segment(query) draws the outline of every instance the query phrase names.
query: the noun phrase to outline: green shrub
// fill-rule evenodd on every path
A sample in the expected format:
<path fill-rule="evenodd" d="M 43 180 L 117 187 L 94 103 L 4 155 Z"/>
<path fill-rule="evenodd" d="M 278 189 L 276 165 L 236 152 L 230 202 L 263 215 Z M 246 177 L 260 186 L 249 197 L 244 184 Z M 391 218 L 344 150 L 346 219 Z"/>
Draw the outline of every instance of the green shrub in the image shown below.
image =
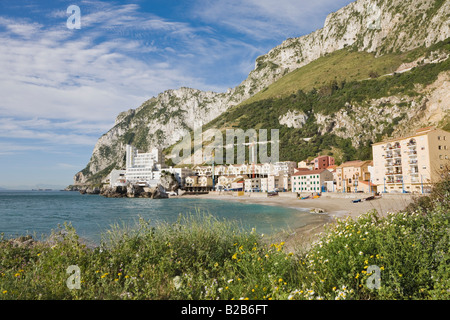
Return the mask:
<path fill-rule="evenodd" d="M 114 226 L 105 234 L 100 246 L 90 249 L 79 239 L 74 229 L 69 224 L 42 242 L 34 242 L 0 239 L 0 299 L 228 299 L 450 299 L 450 186 L 445 179 L 435 187 L 425 206 L 419 203 L 399 212 L 380 217 L 376 211 L 369 212 L 356 219 L 346 218 L 329 225 L 320 238 L 305 251 L 287 252 L 284 241 L 273 243 L 262 235 L 242 229 L 237 223 L 219 220 L 208 214 L 198 213 L 181 217 L 177 222 L 152 224 L 141 219 L 136 227 Z M 71 264 L 80 267 L 81 289 L 69 289 L 66 282 L 69 276 L 66 271 Z M 376 266 L 380 277 L 380 288 L 370 286 L 375 275 L 370 273 L 372 266 Z"/>

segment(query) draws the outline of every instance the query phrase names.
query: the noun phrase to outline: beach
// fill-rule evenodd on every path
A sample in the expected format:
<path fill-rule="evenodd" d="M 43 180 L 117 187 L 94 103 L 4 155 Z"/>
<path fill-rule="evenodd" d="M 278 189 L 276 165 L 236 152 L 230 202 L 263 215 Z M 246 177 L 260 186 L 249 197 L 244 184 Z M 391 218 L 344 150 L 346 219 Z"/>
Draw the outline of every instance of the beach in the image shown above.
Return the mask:
<path fill-rule="evenodd" d="M 408 204 L 412 202 L 415 196 L 410 194 L 383 194 L 375 199 L 368 201 L 363 200 L 372 194 L 346 193 L 324 193 L 319 198 L 311 199 L 298 199 L 295 194 L 289 192 L 281 193 L 277 196 L 269 197 L 263 193 L 261 194 L 250 194 L 246 193 L 242 196 L 238 196 L 228 193 L 212 192 L 208 194 L 188 195 L 178 196 L 184 198 L 197 198 L 214 199 L 228 201 L 235 201 L 243 203 L 276 206 L 292 208 L 301 208 L 310 210 L 317 209 L 321 209 L 322 213 L 313 213 L 321 216 L 322 218 L 313 223 L 303 227 L 295 229 L 291 234 L 278 235 L 291 246 L 309 246 L 310 242 L 322 232 L 327 224 L 332 223 L 338 219 L 342 219 L 348 217 L 355 219 L 362 214 L 372 210 L 376 210 L 380 216 L 385 216 L 389 213 L 403 210 Z M 361 202 L 354 203 L 352 202 L 360 198 Z"/>

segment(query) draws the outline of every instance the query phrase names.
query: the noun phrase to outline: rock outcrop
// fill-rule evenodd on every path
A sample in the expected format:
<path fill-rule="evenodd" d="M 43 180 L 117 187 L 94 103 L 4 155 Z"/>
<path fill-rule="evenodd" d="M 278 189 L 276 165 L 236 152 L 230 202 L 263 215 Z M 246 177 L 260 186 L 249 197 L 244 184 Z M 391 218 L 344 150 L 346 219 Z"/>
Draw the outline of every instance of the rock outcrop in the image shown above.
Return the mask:
<path fill-rule="evenodd" d="M 107 187 L 102 188 L 100 195 L 110 198 L 125 198 L 123 197 L 132 198 L 141 198 L 160 199 L 164 199 L 168 197 L 166 190 L 162 185 L 158 185 L 155 187 L 143 187 L 131 184 L 127 186 Z"/>
<path fill-rule="evenodd" d="M 244 101 L 290 72 L 307 64 L 326 54 L 345 48 L 376 53 L 378 56 L 386 53 L 409 50 L 423 45 L 429 46 L 450 36 L 450 27 L 448 23 L 448 14 L 450 10 L 450 1 L 418 0 L 392 0 L 378 1 L 374 4 L 373 0 L 358 0 L 327 16 L 323 28 L 301 37 L 288 39 L 278 46 L 256 59 L 255 68 L 241 84 L 223 93 L 207 92 L 189 88 L 182 88 L 175 90 L 168 90 L 146 101 L 138 108 L 123 112 L 117 117 L 114 127 L 102 136 L 96 144 L 91 158 L 87 166 L 74 176 L 74 185 L 80 185 L 99 182 L 114 168 L 123 166 L 125 153 L 125 145 L 131 143 L 144 151 L 156 147 L 165 148 L 175 143 L 197 126 L 206 124 L 225 112 L 230 108 Z M 288 124 L 297 127 L 301 122 Z"/>

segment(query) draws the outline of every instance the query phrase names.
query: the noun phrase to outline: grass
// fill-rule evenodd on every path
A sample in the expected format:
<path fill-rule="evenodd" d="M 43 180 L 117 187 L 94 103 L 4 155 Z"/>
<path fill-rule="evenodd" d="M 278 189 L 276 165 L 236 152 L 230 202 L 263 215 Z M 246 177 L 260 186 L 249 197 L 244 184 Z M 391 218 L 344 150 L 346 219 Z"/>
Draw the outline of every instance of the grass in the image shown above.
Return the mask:
<path fill-rule="evenodd" d="M 247 104 L 266 99 L 284 97 L 297 92 L 298 90 L 309 91 L 315 88 L 319 88 L 335 80 L 340 81 L 344 81 L 363 80 L 369 78 L 370 72 L 374 72 L 380 75 L 394 72 L 403 62 L 405 58 L 405 54 L 389 54 L 376 58 L 373 53 L 350 51 L 347 49 L 342 49 L 320 58 L 302 67 L 291 72 L 279 80 L 272 84 L 266 89 L 256 94 L 242 104 Z"/>
<path fill-rule="evenodd" d="M 372 53 L 352 50 L 345 48 L 323 56 L 313 61 L 308 64 L 289 73 L 242 103 L 241 106 L 268 99 L 285 97 L 295 93 L 299 90 L 308 92 L 314 89 L 318 89 L 334 81 L 343 82 L 359 81 L 392 73 L 403 63 L 411 62 L 420 57 L 429 55 L 432 51 L 449 50 L 449 38 L 428 48 L 420 47 L 410 51 L 401 53 L 390 53 L 377 57 Z"/>
<path fill-rule="evenodd" d="M 375 211 L 369 212 L 354 220 L 349 218 L 330 225 L 308 249 L 289 252 L 284 242 L 273 242 L 253 230 L 248 232 L 235 223 L 219 220 L 209 215 L 198 213 L 182 217 L 174 224 L 162 223 L 154 225 L 141 219 L 136 227 L 113 226 L 105 235 L 100 246 L 93 249 L 85 246 L 70 225 L 56 231 L 47 240 L 30 244 L 11 239 L 0 239 L 0 299 L 89 299 L 192 299 L 196 300 L 207 299 L 284 299 L 450 299 L 450 204 L 450 184 L 448 179 L 436 187 L 429 197 L 419 199 L 403 211 L 380 217 Z M 70 275 L 65 271 L 72 265 L 78 266 L 80 271 L 80 289 L 70 290 L 66 284 Z M 372 284 L 377 275 L 380 286 L 373 288 Z M 369 274 L 372 268 L 377 270 L 378 274 Z"/>

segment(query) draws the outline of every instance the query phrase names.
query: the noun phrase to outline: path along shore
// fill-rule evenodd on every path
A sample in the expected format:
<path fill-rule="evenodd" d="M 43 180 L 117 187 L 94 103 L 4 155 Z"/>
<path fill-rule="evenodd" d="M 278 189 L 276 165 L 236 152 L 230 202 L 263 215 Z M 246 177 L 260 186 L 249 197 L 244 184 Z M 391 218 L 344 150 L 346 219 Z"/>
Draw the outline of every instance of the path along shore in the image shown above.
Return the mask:
<path fill-rule="evenodd" d="M 373 194 L 349 193 L 324 193 L 319 198 L 311 199 L 298 199 L 294 193 L 287 192 L 281 193 L 277 196 L 267 197 L 266 193 L 254 193 L 238 196 L 228 193 L 210 192 L 209 194 L 189 195 L 182 195 L 181 198 L 198 198 L 213 199 L 253 204 L 269 205 L 292 208 L 315 209 L 321 209 L 325 212 L 320 214 L 322 218 L 309 225 L 296 229 L 285 239 L 289 246 L 309 246 L 310 242 L 323 230 L 326 224 L 332 223 L 337 219 L 348 217 L 355 219 L 362 214 L 375 209 L 380 216 L 385 216 L 390 212 L 396 212 L 404 209 L 418 195 L 404 194 L 382 194 L 380 197 L 370 201 L 363 201 L 355 203 L 351 200 L 361 199 L 365 199 Z"/>

